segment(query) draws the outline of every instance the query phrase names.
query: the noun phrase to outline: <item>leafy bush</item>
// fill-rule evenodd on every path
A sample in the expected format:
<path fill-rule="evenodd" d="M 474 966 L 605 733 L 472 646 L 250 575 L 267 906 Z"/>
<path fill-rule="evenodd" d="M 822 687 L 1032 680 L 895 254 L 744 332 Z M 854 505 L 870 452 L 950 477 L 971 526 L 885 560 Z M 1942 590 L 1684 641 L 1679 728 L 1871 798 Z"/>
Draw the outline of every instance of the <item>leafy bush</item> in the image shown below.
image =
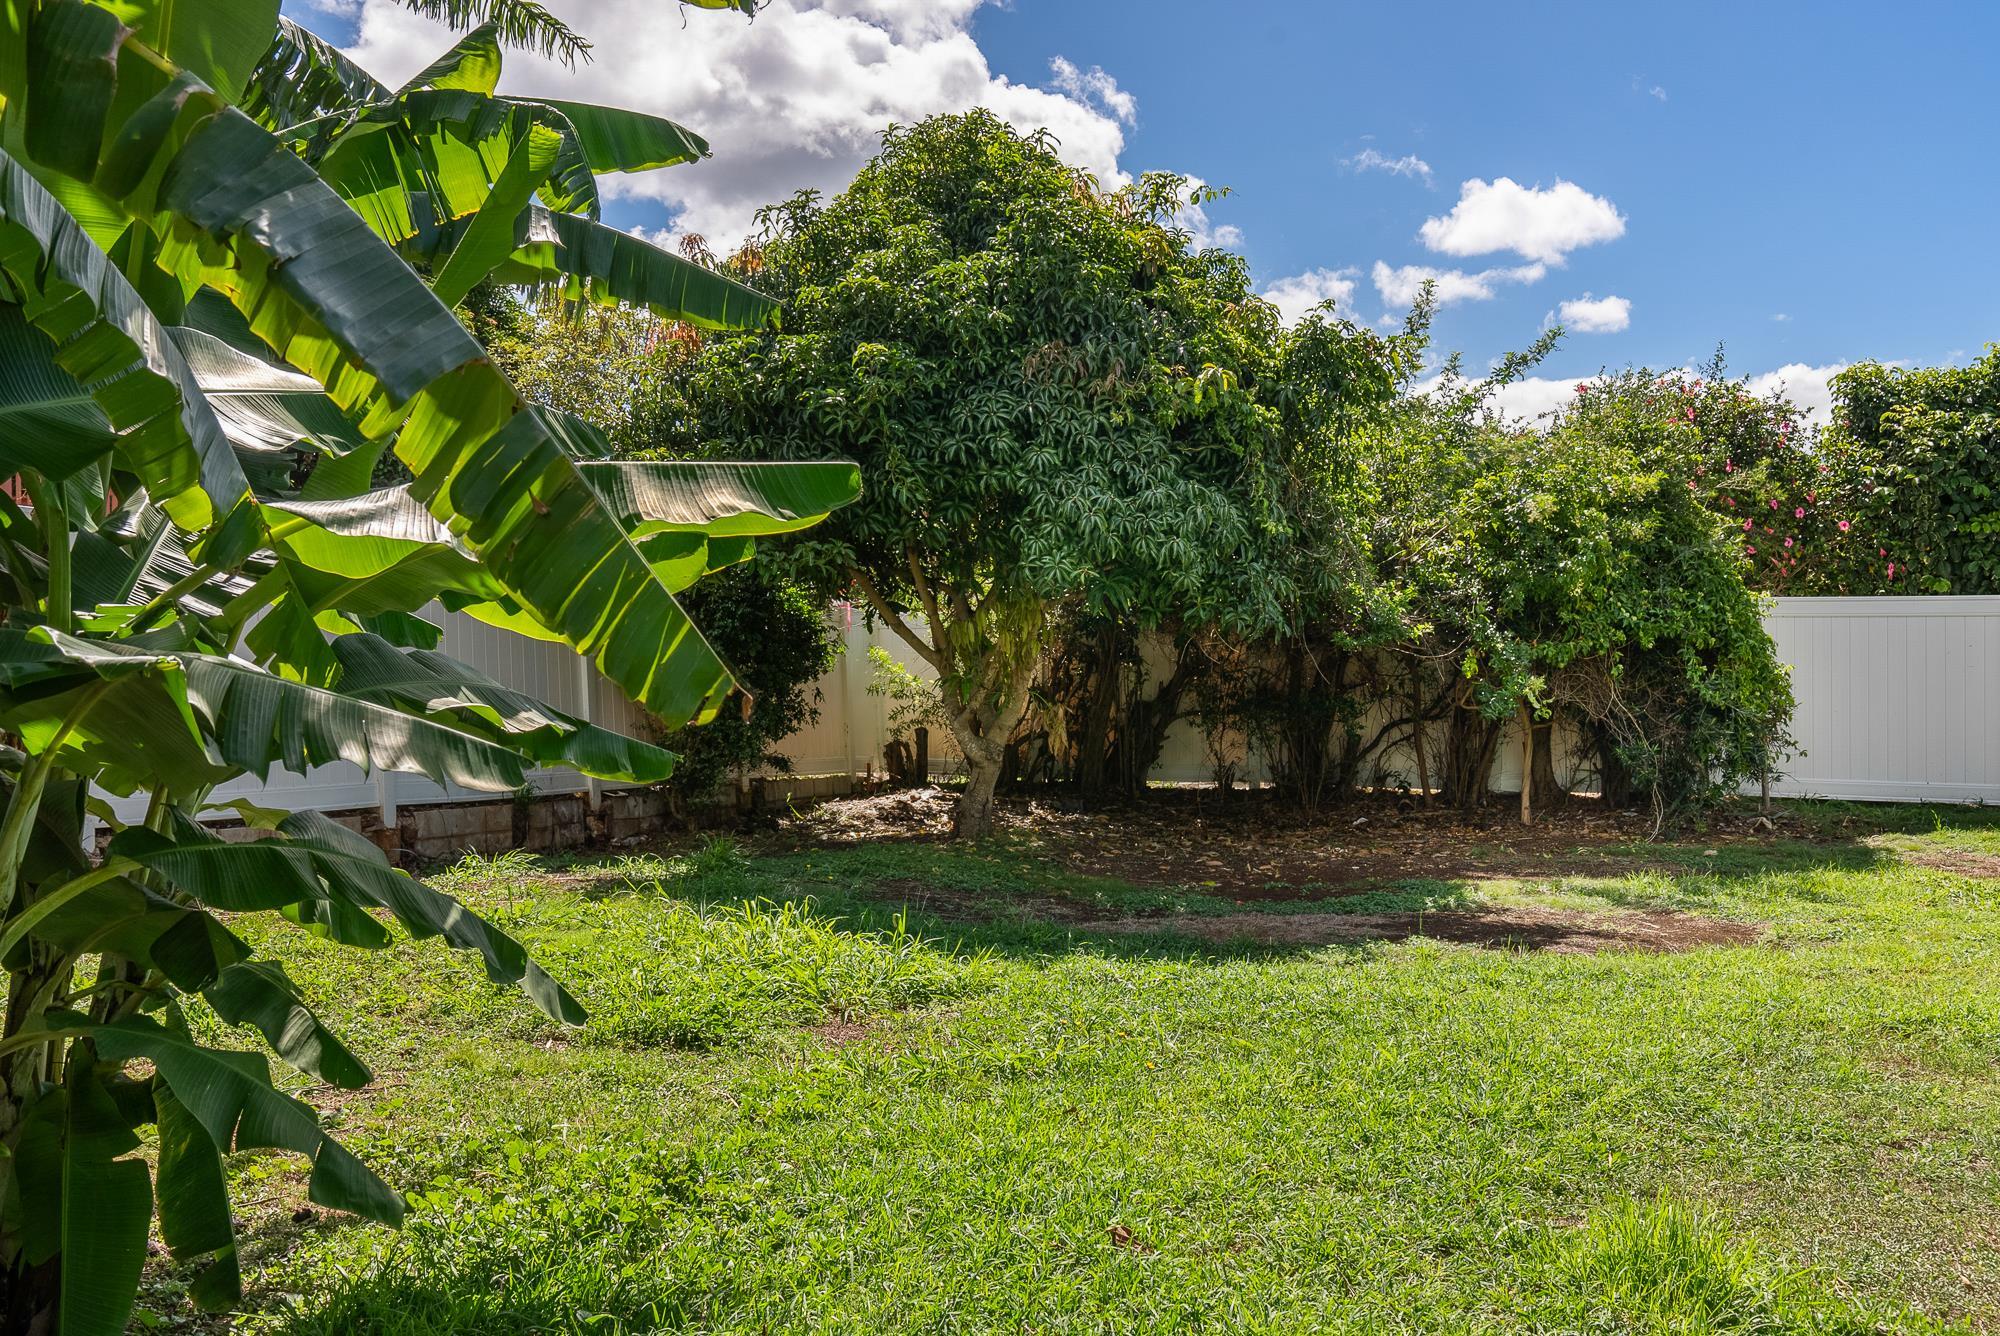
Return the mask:
<path fill-rule="evenodd" d="M 784 772 L 791 768 L 790 758 L 773 748 L 779 741 L 817 722 L 821 695 L 816 681 L 833 667 L 842 646 L 821 605 L 810 593 L 762 561 L 721 572 L 683 595 L 682 603 L 751 695 L 750 713 L 725 711 L 700 728 L 684 728 L 667 733 L 661 742 L 679 757 L 668 787 L 683 800 L 699 800 L 712 794 L 732 771 L 768 768 Z"/>
<path fill-rule="evenodd" d="M 1561 800 L 1553 759 L 1556 723 L 1580 733 L 1601 790 L 1618 803 L 1642 796 L 1663 820 L 1710 801 L 1763 771 L 1782 744 L 1792 702 L 1733 533 L 1717 518 L 1707 452 L 1730 449 L 1704 440 L 1691 384 L 1637 370 L 1586 386 L 1552 421 L 1523 428 L 1482 411 L 1490 387 L 1450 379 L 1426 394 L 1407 394 L 1357 420 L 1345 441 L 1294 462 L 1301 509 L 1343 517 L 1355 536 L 1320 539 L 1330 570 L 1358 560 L 1363 568 L 1300 599 L 1289 634 L 1263 642 L 1223 642 L 1211 651 L 1224 661 L 1198 693 L 1198 708 L 1212 736 L 1233 730 L 1265 756 L 1279 785 L 1308 806 L 1340 795 L 1394 753 L 1412 758 L 1402 778 L 1470 807 L 1484 800 L 1496 750 L 1509 726 L 1535 729 L 1534 804 Z M 1704 387 L 1710 398 L 1742 419 L 1732 436 L 1758 431 L 1782 443 L 1790 410 Z M 1547 342 L 1503 367 L 1502 377 L 1530 366 Z"/>
<path fill-rule="evenodd" d="M 1857 521 L 1872 537 L 1845 583 L 1855 592 L 1986 594 L 2000 592 L 2000 344 L 1969 366 L 1905 369 L 1864 362 L 1834 377 L 1835 418 L 1824 438 L 1828 462 L 1852 480 Z"/>

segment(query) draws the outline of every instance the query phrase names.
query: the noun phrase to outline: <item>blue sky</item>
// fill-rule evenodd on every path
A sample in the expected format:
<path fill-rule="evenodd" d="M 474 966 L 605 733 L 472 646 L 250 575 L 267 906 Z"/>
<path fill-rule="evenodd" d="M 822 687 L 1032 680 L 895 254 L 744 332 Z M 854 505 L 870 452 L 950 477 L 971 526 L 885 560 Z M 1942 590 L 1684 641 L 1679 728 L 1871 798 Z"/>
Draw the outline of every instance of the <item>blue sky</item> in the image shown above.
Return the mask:
<path fill-rule="evenodd" d="M 598 43 L 595 60 L 576 75 L 513 57 L 507 86 L 659 110 L 710 135 L 716 158 L 625 183 L 610 220 L 651 231 L 693 228 L 726 245 L 754 207 L 802 185 L 838 189 L 886 122 L 986 102 L 1019 124 L 1050 123 L 1075 159 L 1106 177 L 1168 168 L 1233 190 L 1198 223 L 1245 254 L 1260 285 L 1276 293 L 1339 292 L 1345 313 L 1370 323 L 1394 317 L 1421 272 L 1439 271 L 1456 294 L 1438 321 L 1439 342 L 1475 367 L 1528 340 L 1568 301 L 1573 333 L 1542 371 L 1542 392 L 1610 365 L 1689 365 L 1723 342 L 1738 373 L 1772 376 L 1783 367 L 1807 401 L 1825 370 L 1863 357 L 1929 363 L 1966 359 L 2000 334 L 1999 78 L 2000 6 L 1743 4 L 1637 8 L 1599 4 L 1371 6 L 1325 3 L 1234 5 L 1165 0 L 778 0 L 753 23 L 649 0 L 556 0 L 550 5 Z M 390 0 L 316 0 L 296 15 L 392 78 L 421 66 L 441 38 Z M 1547 396 L 1528 388 L 1516 406 L 1530 412 Z"/>
<path fill-rule="evenodd" d="M 1566 180 L 1611 201 L 1628 222 L 1622 238 L 1577 250 L 1540 282 L 1447 310 L 1439 333 L 1476 360 L 1522 341 L 1557 302 L 1588 292 L 1629 298 L 1632 323 L 1622 334 L 1572 335 L 1555 364 L 1582 372 L 1602 362 L 1677 363 L 1700 358 L 1720 340 L 1739 369 L 1873 357 L 1944 361 L 2000 337 L 2000 145 L 2000 7 L 1741 3 L 1726 6 L 1273 4 L 1252 7 L 1017 0 L 1011 10 L 982 11 L 974 28 L 998 70 L 1027 74 L 1052 51 L 1113 74 L 1139 107 L 1126 158 L 1145 166 L 1173 164 L 1236 191 L 1213 215 L 1240 228 L 1255 271 L 1266 280 L 1314 267 L 1438 261 L 1416 238 L 1422 221 L 1448 212 L 1463 180 L 1507 177 L 1527 186 Z M 1369 148 L 1392 160 L 1414 155 L 1431 168 L 1430 180 L 1345 165 Z"/>

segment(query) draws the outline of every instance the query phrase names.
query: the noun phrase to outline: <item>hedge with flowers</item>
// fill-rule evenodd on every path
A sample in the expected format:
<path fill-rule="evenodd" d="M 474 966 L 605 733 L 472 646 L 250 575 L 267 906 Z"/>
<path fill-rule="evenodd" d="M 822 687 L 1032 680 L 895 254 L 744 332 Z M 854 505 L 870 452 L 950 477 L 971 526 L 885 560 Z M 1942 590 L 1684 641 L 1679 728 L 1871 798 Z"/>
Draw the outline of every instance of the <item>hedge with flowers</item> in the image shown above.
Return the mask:
<path fill-rule="evenodd" d="M 1863 362 L 1833 379 L 1834 417 L 1818 443 L 1819 455 L 1842 487 L 1834 496 L 1853 536 L 1812 592 L 1963 594 L 2000 594 L 2000 344 L 1968 366 L 1904 369 Z"/>
<path fill-rule="evenodd" d="M 1907 369 L 1863 362 L 1834 377 L 1831 421 L 1814 430 L 1782 396 L 1754 397 L 1742 384 L 1719 376 L 1618 377 L 1578 386 L 1579 399 L 1608 394 L 1639 395 L 1660 418 L 1685 424 L 1684 438 L 1700 459 L 1688 486 L 1732 528 L 1745 562 L 1744 580 L 1756 589 L 1791 595 L 2000 594 L 2000 346 L 1969 366 Z"/>

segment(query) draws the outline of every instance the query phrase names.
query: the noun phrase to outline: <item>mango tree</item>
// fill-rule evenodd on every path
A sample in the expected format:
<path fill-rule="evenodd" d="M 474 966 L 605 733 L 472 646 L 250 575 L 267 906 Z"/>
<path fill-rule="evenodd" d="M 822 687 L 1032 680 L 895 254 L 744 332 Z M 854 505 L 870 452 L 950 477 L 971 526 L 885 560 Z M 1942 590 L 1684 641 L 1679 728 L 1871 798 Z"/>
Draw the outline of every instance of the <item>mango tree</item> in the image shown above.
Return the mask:
<path fill-rule="evenodd" d="M 1008 740 L 1023 717 L 1054 624 L 1079 611 L 1155 627 L 1171 620 L 1250 631 L 1276 628 L 1289 601 L 1282 561 L 1284 462 L 1270 379 L 1280 332 L 1275 310 L 1254 297 L 1241 259 L 1216 250 L 1194 251 L 1172 221 L 1189 199 L 1185 181 L 1158 176 L 1111 194 L 1063 163 L 1045 136 L 1024 136 L 978 111 L 888 132 L 882 152 L 835 201 L 803 196 L 766 213 L 768 234 L 754 252 L 755 283 L 788 305 L 785 330 L 708 339 L 684 377 L 683 451 L 808 459 L 823 443 L 862 464 L 868 496 L 792 553 L 828 593 L 852 594 L 890 626 L 941 679 L 952 733 L 970 774 L 956 824 L 963 837 L 987 833 Z"/>

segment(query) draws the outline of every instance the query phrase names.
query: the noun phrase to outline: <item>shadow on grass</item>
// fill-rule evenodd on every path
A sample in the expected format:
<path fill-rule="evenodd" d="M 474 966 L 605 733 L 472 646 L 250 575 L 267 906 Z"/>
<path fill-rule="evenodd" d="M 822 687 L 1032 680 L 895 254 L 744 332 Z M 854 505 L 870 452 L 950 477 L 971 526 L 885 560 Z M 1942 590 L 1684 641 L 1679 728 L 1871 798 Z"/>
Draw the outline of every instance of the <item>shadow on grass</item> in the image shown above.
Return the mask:
<path fill-rule="evenodd" d="M 1467 830 L 1462 841 L 1446 835 L 1430 847 L 1452 851 L 1450 871 L 1434 877 L 1408 875 L 1289 886 L 1282 898 L 1206 885 L 1157 886 L 1079 873 L 1019 832 L 977 845 L 886 838 L 836 846 L 746 848 L 724 838 L 655 853 L 471 859 L 442 875 L 447 888 L 487 897 L 560 893 L 595 900 L 631 895 L 666 896 L 697 910 L 755 902 L 776 905 L 805 902 L 857 935 L 906 930 L 944 948 L 1023 959 L 1086 952 L 1121 959 L 1260 959 L 1327 950 L 1343 934 L 1327 925 L 1300 931 L 1297 940 L 1231 940 L 1222 924 L 1207 929 L 1191 920 L 1261 916 L 1298 920 L 1338 916 L 1460 916 L 1454 933 L 1433 933 L 1488 945 L 1534 950 L 1573 940 L 1574 930 L 1558 925 L 1512 925 L 1492 929 L 1471 920 L 1489 903 L 1484 878 L 1542 889 L 1581 907 L 1704 915 L 1741 913 L 1744 900 L 1834 904 L 1844 897 L 1816 873 L 1864 873 L 1903 865 L 1875 836 L 1908 832 L 1943 843 L 2000 841 L 2000 810 L 1791 802 L 1780 806 L 1777 835 L 1746 837 L 1741 824 L 1672 841 L 1607 843 L 1567 850 L 1564 839 L 1540 845 L 1526 862 L 1500 829 Z M 1604 867 L 1605 854 L 1631 860 L 1632 871 Z M 1378 936 L 1391 941 L 1411 934 L 1392 922 Z M 1163 919 L 1157 934 L 1131 921 Z M 1277 930 L 1258 930 L 1244 937 L 1283 938 Z M 1190 851 L 1201 851 L 1199 832 L 1190 834 Z"/>

